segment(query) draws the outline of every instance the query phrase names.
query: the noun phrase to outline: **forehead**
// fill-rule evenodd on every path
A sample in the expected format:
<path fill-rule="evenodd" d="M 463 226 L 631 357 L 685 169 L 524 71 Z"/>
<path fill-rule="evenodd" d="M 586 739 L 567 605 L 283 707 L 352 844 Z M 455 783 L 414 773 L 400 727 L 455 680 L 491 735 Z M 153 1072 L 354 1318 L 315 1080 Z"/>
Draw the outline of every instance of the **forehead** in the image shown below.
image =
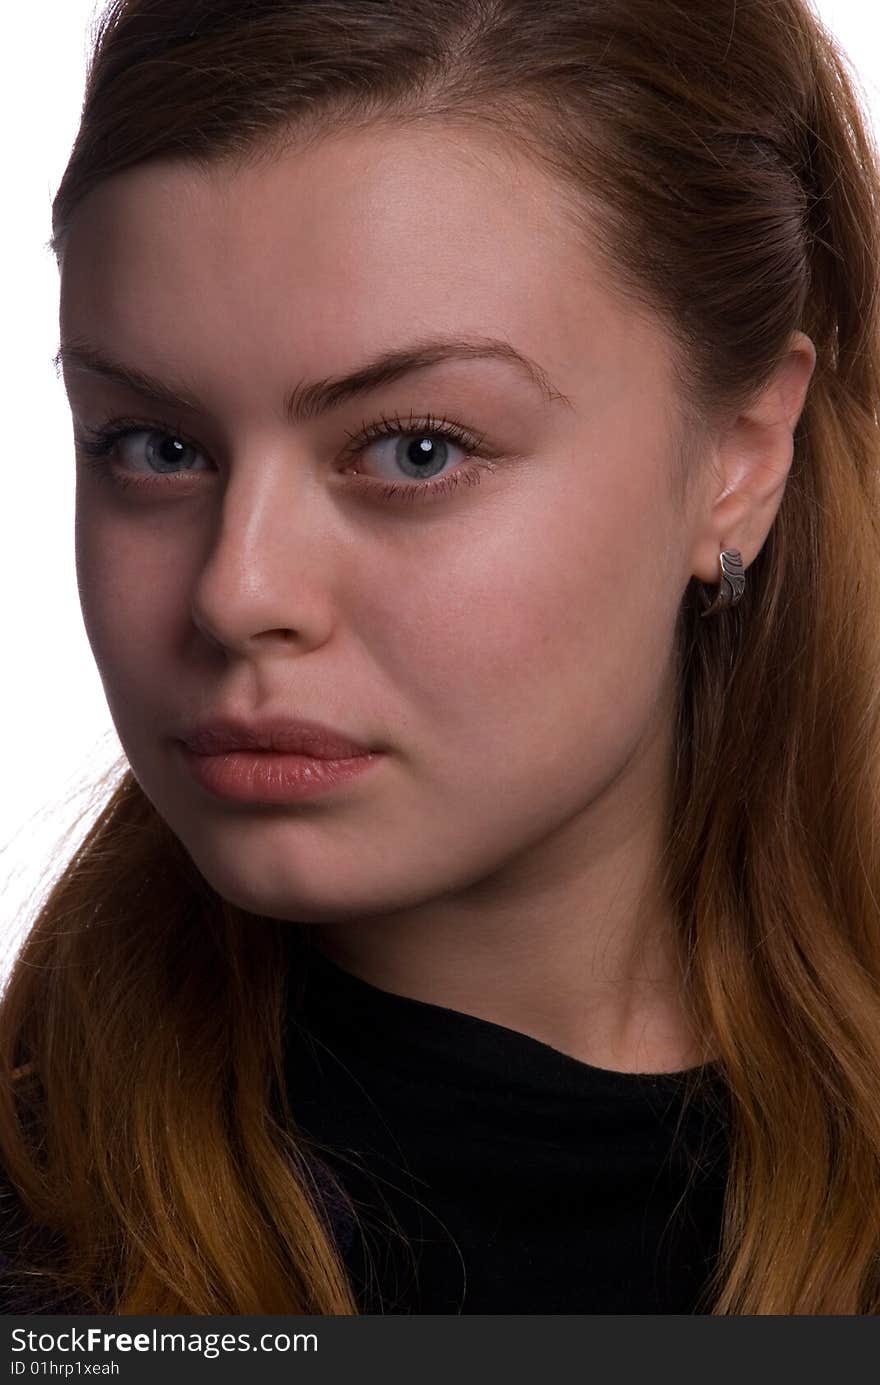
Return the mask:
<path fill-rule="evenodd" d="M 315 373 L 356 362 L 383 347 L 437 332 L 483 334 L 507 339 L 542 364 L 565 392 L 581 367 L 599 376 L 637 358 L 656 372 L 666 353 L 662 327 L 620 299 L 567 217 L 564 198 L 547 173 L 487 135 L 433 128 L 347 133 L 234 170 L 162 160 L 129 169 L 91 190 L 74 214 L 62 270 L 61 335 L 81 333 L 135 362 L 216 363 L 219 369 L 247 366 L 257 372 L 271 361 L 308 362 Z"/>

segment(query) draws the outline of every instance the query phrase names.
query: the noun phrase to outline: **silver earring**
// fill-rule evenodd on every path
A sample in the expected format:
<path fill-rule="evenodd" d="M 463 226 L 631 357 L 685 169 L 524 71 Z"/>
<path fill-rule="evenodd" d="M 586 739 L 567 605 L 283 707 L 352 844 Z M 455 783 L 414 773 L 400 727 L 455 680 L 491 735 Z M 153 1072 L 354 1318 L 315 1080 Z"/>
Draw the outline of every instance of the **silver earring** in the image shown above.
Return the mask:
<path fill-rule="evenodd" d="M 713 600 L 706 590 L 705 585 L 701 584 L 701 595 L 706 608 L 701 613 L 702 617 L 719 612 L 735 605 L 742 597 L 745 586 L 745 575 L 741 552 L 735 548 L 721 550 L 720 555 L 721 579 Z"/>

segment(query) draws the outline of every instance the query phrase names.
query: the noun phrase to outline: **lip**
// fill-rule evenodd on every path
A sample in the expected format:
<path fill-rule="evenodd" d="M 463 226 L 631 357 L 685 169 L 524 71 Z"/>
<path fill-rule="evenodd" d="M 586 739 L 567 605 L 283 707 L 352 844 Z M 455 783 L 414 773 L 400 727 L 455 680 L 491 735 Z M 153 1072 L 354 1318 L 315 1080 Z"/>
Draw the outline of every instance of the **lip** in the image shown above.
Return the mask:
<path fill-rule="evenodd" d="M 250 750 L 235 749 L 213 754 L 197 753 L 180 741 L 180 751 L 187 768 L 197 783 L 214 797 L 240 803 L 269 804 L 286 804 L 314 797 L 345 786 L 368 771 L 369 767 L 384 759 L 384 753 L 366 753 L 334 759 L 258 749 Z"/>
<path fill-rule="evenodd" d="M 312 760 L 344 760 L 371 755 L 374 748 L 358 742 L 344 733 L 315 721 L 278 716 L 270 716 L 252 720 L 230 716 L 218 716 L 201 721 L 184 732 L 179 738 L 188 749 L 197 755 L 214 756 L 236 751 L 273 751 L 280 755 L 307 757 Z"/>

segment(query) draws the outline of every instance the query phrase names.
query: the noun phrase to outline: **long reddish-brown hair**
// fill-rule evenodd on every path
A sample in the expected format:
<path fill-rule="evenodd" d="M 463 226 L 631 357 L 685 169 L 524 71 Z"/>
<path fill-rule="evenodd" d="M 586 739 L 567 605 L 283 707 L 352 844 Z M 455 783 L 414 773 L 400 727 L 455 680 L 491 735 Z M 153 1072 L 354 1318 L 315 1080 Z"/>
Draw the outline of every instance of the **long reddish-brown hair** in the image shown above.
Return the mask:
<path fill-rule="evenodd" d="M 677 637 L 679 688 L 673 803 L 665 858 L 693 1022 L 717 1056 L 729 1101 L 730 1164 L 718 1265 L 701 1311 L 722 1314 L 874 1313 L 880 1311 L 880 512 L 880 169 L 849 65 L 804 0 L 369 0 L 114 0 L 98 25 L 79 131 L 53 205 L 53 247 L 62 270 L 66 234 L 83 195 L 116 172 L 159 156 L 233 167 L 350 127 L 437 121 L 497 131 L 554 175 L 586 243 L 626 293 L 661 316 L 677 344 L 681 397 L 697 429 L 743 407 L 768 378 L 796 328 L 811 336 L 818 354 L 781 506 L 736 609 L 703 622 L 693 582 L 683 594 Z M 29 1219 L 26 1282 L 86 1296 L 96 1311 L 212 1314 L 357 1312 L 352 1290 L 313 1197 L 306 1144 L 288 1105 L 282 1054 L 290 966 L 281 922 L 247 915 L 211 890 L 125 766 L 78 848 L 38 907 L 0 1003 L 0 1156 Z"/>

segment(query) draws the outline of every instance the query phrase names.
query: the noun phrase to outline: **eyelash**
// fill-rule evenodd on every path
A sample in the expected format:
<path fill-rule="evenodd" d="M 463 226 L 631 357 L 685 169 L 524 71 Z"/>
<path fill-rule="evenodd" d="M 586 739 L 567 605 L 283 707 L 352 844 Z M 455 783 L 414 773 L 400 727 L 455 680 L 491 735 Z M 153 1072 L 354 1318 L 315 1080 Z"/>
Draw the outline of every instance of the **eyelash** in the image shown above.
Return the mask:
<path fill-rule="evenodd" d="M 473 456 L 480 456 L 483 460 L 476 466 L 462 465 L 447 476 L 420 484 L 416 481 L 411 484 L 386 483 L 368 479 L 355 471 L 354 488 L 379 494 L 384 500 L 398 499 L 408 503 L 432 499 L 441 494 L 448 494 L 464 483 L 475 485 L 482 481 L 482 472 L 492 468 L 482 435 L 474 434 L 455 422 L 437 420 L 430 416 L 402 420 L 399 416 L 383 417 L 370 424 L 364 424 L 358 434 L 346 433 L 352 441 L 345 458 L 354 456 L 372 441 L 392 435 L 430 435 L 454 442 Z M 111 471 L 112 454 L 117 443 L 126 437 L 141 432 L 154 432 L 173 438 L 201 452 L 199 445 L 183 431 L 143 419 L 121 418 L 112 421 L 102 429 L 86 428 L 74 438 L 88 465 L 119 488 L 153 488 L 156 483 L 153 479 L 143 480 Z M 166 473 L 170 476 L 187 473 Z"/>

